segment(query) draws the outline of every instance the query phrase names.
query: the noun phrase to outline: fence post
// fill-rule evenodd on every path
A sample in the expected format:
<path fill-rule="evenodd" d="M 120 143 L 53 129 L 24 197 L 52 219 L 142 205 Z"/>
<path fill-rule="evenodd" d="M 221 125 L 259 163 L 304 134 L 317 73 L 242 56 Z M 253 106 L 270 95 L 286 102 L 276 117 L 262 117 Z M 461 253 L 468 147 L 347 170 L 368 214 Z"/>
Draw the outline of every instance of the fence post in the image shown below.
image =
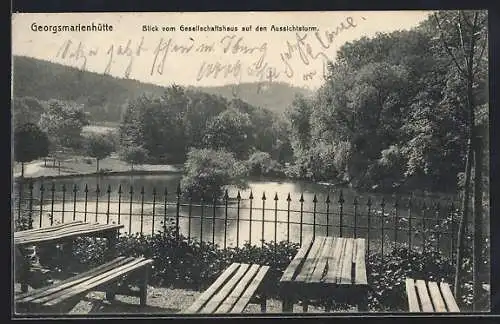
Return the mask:
<path fill-rule="evenodd" d="M 427 229 L 426 223 L 427 219 L 426 220 L 427 214 L 426 216 L 427 210 L 427 208 L 425 198 L 424 201 L 422 203 L 422 213 L 423 211 L 422 218 L 422 241 L 423 249 L 427 248 L 426 247 L 427 235 L 426 231 Z"/>
<path fill-rule="evenodd" d="M 398 237 L 398 231 L 399 219 L 398 208 L 399 206 L 398 197 L 395 197 L 394 202 L 394 244 L 394 249 L 398 248 L 397 247 Z"/>
<path fill-rule="evenodd" d="M 228 212 L 228 198 L 229 200 L 228 192 L 229 191 L 225 190 L 224 199 L 225 203 L 225 207 L 224 226 L 224 249 L 226 249 L 227 243 L 227 230 Z"/>
<path fill-rule="evenodd" d="M 109 224 L 110 222 L 110 199 L 111 191 L 111 187 L 108 183 L 107 194 L 107 204 L 106 219 L 106 223 Z"/>
<path fill-rule="evenodd" d="M 84 193 L 85 193 L 84 204 L 84 222 L 88 221 L 87 220 L 88 204 L 88 186 L 89 185 L 85 184 Z"/>
<path fill-rule="evenodd" d="M 454 200 L 451 200 L 450 207 L 450 220 L 451 222 L 449 227 L 450 235 L 450 257 L 452 264 L 454 261 L 454 244 L 455 236 L 454 238 L 455 230 L 455 222 L 454 218 L 455 212 L 453 201 Z"/>
<path fill-rule="evenodd" d="M 203 229 L 204 211 L 204 194 L 202 193 L 200 198 L 201 206 L 200 224 L 200 245 L 203 245 Z"/>
<path fill-rule="evenodd" d="M 340 210 L 339 211 L 339 223 L 340 221 L 339 228 L 339 236 L 342 237 L 343 237 L 343 205 L 345 201 L 343 197 L 343 191 L 341 190 L 340 192 L 339 199 L 338 201 Z"/>
<path fill-rule="evenodd" d="M 371 208 L 372 204 L 371 197 L 368 197 L 367 206 L 367 248 L 368 254 L 370 251 L 370 241 L 371 241 L 370 237 L 371 219 Z"/>
<path fill-rule="evenodd" d="M 118 211 L 117 220 L 118 224 L 121 224 L 121 205 L 122 187 L 120 183 L 118 190 Z"/>
<path fill-rule="evenodd" d="M 167 233 L 167 227 L 168 229 L 167 222 L 167 217 L 168 199 L 168 189 L 166 186 L 164 189 L 163 210 L 163 233 L 165 237 Z"/>
<path fill-rule="evenodd" d="M 95 222 L 98 222 L 98 213 L 99 199 L 100 191 L 99 184 L 97 184 L 96 191 L 96 200 L 95 217 Z"/>
<path fill-rule="evenodd" d="M 328 193 L 327 196 L 325 203 L 326 205 L 326 236 L 329 236 L 329 212 L 331 200 L 330 199 L 330 193 Z"/>
<path fill-rule="evenodd" d="M 176 238 L 178 241 L 179 237 L 179 233 L 180 229 L 179 223 L 180 211 L 180 203 L 181 193 L 180 181 L 177 186 L 176 195 L 177 200 L 176 203 Z M 204 220 L 201 220 L 201 224 L 203 221 Z"/>
<path fill-rule="evenodd" d="M 74 184 L 73 189 L 73 218 L 72 218 L 74 222 L 76 219 L 76 198 L 77 192 L 78 188 L 77 190 L 77 186 L 78 185 Z"/>
<path fill-rule="evenodd" d="M 129 234 L 133 233 L 132 232 L 132 213 L 133 197 L 134 189 L 133 191 L 133 187 L 131 184 L 129 192 L 130 196 L 129 207 Z"/>
<path fill-rule="evenodd" d="M 275 248 L 277 245 L 277 227 L 278 221 L 277 217 L 278 203 L 278 196 L 276 191 L 274 199 L 275 203 L 274 214 L 274 236 Z"/>
<path fill-rule="evenodd" d="M 239 245 L 239 233 L 240 215 L 240 207 L 241 197 L 240 192 L 238 189 L 237 198 L 237 216 L 236 233 L 236 246 L 238 249 Z"/>
<path fill-rule="evenodd" d="M 144 210 L 144 201 L 145 191 L 144 186 L 141 186 L 141 193 L 140 191 L 141 197 L 141 204 L 140 221 L 140 234 L 143 235 L 143 228 Z"/>
<path fill-rule="evenodd" d="M 215 244 L 215 231 L 216 213 L 217 196 L 216 192 L 213 193 L 212 202 L 213 203 L 212 210 L 213 208 L 212 217 L 212 244 Z"/>
<path fill-rule="evenodd" d="M 253 203 L 253 193 L 251 190 L 249 197 L 250 202 L 249 219 L 249 243 L 251 246 L 252 242 L 251 240 L 252 228 L 252 221 Z"/>
<path fill-rule="evenodd" d="M 412 196 L 410 196 L 408 200 L 408 249 L 410 253 L 412 249 Z"/>
<path fill-rule="evenodd" d="M 437 201 L 435 205 L 434 220 L 435 218 L 434 226 L 434 230 L 436 241 L 436 251 L 440 251 L 440 223 L 439 225 L 440 217 L 439 218 L 441 209 L 439 201 Z"/>
<path fill-rule="evenodd" d="M 302 246 L 303 228 L 303 207 L 304 201 L 303 194 L 302 192 L 299 201 L 301 206 L 300 207 L 300 241 L 300 246 Z"/>
<path fill-rule="evenodd" d="M 191 237 L 191 232 L 192 214 L 192 191 L 193 190 L 189 189 L 188 194 L 189 198 L 188 215 L 188 241 Z"/>
<path fill-rule="evenodd" d="M 315 239 L 316 229 L 316 217 L 317 199 L 316 194 L 314 194 L 313 201 L 313 240 Z"/>
<path fill-rule="evenodd" d="M 290 241 L 290 207 L 291 199 L 290 194 L 289 192 L 286 201 L 287 199 L 287 243 L 291 242 Z"/>
<path fill-rule="evenodd" d="M 65 201 L 66 191 L 66 187 L 64 183 L 62 186 L 62 207 L 61 222 L 64 223 L 65 209 Z"/>
<path fill-rule="evenodd" d="M 40 229 L 42 227 L 43 213 L 44 192 L 45 190 L 43 183 L 43 181 L 40 186 L 40 200 L 39 217 L 39 225 Z"/>
<path fill-rule="evenodd" d="M 157 188 L 153 187 L 152 192 L 153 203 L 152 208 L 152 226 L 151 235 L 154 235 L 155 231 L 155 220 L 156 202 L 156 189 Z"/>
<path fill-rule="evenodd" d="M 17 219 L 20 224 L 21 222 L 21 215 L 22 203 L 23 191 L 23 186 L 24 178 L 20 178 L 20 179 L 18 182 L 19 186 L 18 187 L 18 204 L 17 209 L 18 207 Z M 15 203 L 14 204 L 15 206 Z"/>
<path fill-rule="evenodd" d="M 265 224 L 265 203 L 266 199 L 265 192 L 263 192 L 262 201 L 262 221 L 261 238 L 261 245 L 263 248 L 264 244 Z"/>
<path fill-rule="evenodd" d="M 51 189 L 51 211 L 50 224 L 52 227 L 54 220 L 54 211 L 55 193 L 55 184 L 56 183 L 52 182 Z"/>
<path fill-rule="evenodd" d="M 380 204 L 381 208 L 381 254 L 383 259 L 384 253 L 384 247 L 385 235 L 384 231 L 385 215 L 385 205 L 386 205 L 384 197 L 383 196 Z"/>
<path fill-rule="evenodd" d="M 33 187 L 34 189 L 33 181 L 30 181 L 29 184 L 29 208 L 28 225 L 28 229 L 32 229 L 33 227 Z"/>
<path fill-rule="evenodd" d="M 358 200 L 357 196 L 355 196 L 353 201 L 354 215 L 354 238 L 357 238 L 357 212 Z"/>

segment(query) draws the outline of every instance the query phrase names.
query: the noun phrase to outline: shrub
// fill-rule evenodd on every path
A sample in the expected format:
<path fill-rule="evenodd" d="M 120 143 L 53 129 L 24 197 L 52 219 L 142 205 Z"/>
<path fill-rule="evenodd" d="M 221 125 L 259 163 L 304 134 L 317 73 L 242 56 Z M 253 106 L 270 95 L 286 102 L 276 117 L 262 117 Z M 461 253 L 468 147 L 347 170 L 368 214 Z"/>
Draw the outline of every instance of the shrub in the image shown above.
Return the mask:
<path fill-rule="evenodd" d="M 223 196 L 223 186 L 228 185 L 235 185 L 239 187 L 243 187 L 245 183 L 243 177 L 247 172 L 246 168 L 243 163 L 237 160 L 232 153 L 222 150 L 200 149 L 192 149 L 188 154 L 188 158 L 184 166 L 184 174 L 181 180 L 181 187 L 185 196 L 191 196 L 194 201 L 199 201 L 203 199 L 211 201 L 214 197 L 218 199 Z"/>
<path fill-rule="evenodd" d="M 247 161 L 247 165 L 250 173 L 250 175 L 257 176 L 265 175 L 270 176 L 282 176 L 283 174 L 281 165 L 277 161 L 272 159 L 270 154 L 266 152 L 262 152 L 258 151 L 258 152 L 253 153 Z"/>

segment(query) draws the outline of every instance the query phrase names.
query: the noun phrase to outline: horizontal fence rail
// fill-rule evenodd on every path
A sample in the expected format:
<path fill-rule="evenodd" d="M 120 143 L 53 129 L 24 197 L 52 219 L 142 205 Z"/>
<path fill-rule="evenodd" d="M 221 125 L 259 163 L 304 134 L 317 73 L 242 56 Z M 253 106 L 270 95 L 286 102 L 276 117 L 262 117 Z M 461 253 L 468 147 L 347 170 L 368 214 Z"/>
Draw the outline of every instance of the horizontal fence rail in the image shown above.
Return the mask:
<path fill-rule="evenodd" d="M 123 187 L 114 188 L 110 186 L 93 188 L 41 183 L 36 186 L 31 182 L 17 184 L 13 199 L 14 214 L 19 224 L 25 223 L 25 228 L 36 228 L 76 220 L 104 223 L 124 224 L 123 233 L 153 234 L 164 230 L 164 226 L 171 227 L 180 235 L 203 242 L 211 242 L 222 247 L 239 247 L 246 243 L 254 245 L 283 241 L 301 243 L 305 240 L 319 235 L 363 238 L 367 239 L 367 247 L 370 252 L 387 253 L 395 247 L 403 245 L 411 249 L 435 248 L 449 255 L 453 260 L 458 227 L 458 205 L 452 200 L 445 202 L 411 197 L 375 200 L 370 197 L 355 197 L 350 201 L 345 200 L 342 189 L 322 196 L 313 194 L 309 200 L 302 194 L 295 197 L 288 193 L 284 195 L 263 193 L 258 196 L 252 192 L 244 196 L 238 191 L 230 192 L 226 190 L 222 198 L 209 197 L 196 202 L 182 195 L 180 185 L 172 191 L 167 189 Z"/>

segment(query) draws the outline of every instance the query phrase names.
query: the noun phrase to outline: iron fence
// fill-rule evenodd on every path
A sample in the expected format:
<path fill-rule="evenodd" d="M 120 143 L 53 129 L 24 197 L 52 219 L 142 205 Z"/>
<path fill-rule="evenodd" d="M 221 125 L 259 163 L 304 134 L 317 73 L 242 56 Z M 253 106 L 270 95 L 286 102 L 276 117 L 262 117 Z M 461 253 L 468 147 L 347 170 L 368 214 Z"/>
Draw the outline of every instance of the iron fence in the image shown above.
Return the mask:
<path fill-rule="evenodd" d="M 211 242 L 222 247 L 238 247 L 245 243 L 256 244 L 272 241 L 277 242 L 284 241 L 301 243 L 306 239 L 321 235 L 366 238 L 369 252 L 379 251 L 383 254 L 400 245 L 406 245 L 409 249 L 436 248 L 454 258 L 454 247 L 458 225 L 458 207 L 455 201 L 440 201 L 411 197 L 404 198 L 395 196 L 376 200 L 371 197 L 356 197 L 347 202 L 341 189 L 324 195 L 312 194 L 309 200 L 302 194 L 295 197 L 290 194 L 256 195 L 251 191 L 245 198 L 239 190 L 230 194 L 227 190 L 222 198 L 211 197 L 195 202 L 182 194 L 180 184 L 174 190 L 151 188 L 117 187 L 96 188 L 60 185 L 54 183 L 35 185 L 31 182 L 18 184 L 13 196 L 14 214 L 20 222 L 24 219 L 28 228 L 41 227 L 76 220 L 95 222 L 124 224 L 124 233 L 153 234 L 163 230 L 165 226 L 172 226 L 177 234 L 204 242 Z"/>

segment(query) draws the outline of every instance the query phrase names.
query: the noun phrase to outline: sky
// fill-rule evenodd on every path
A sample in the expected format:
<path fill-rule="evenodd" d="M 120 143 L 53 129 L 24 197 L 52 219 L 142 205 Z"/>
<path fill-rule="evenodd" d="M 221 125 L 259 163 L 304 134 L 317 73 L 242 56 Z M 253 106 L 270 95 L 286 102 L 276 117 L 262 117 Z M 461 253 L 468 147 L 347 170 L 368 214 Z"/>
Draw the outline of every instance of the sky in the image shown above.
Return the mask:
<path fill-rule="evenodd" d="M 323 80 L 324 63 L 328 60 L 334 60 L 337 50 L 344 44 L 365 36 L 372 37 L 378 32 L 388 32 L 413 28 L 428 17 L 429 11 L 337 11 L 333 12 L 244 12 L 162 13 L 54 13 L 50 14 L 16 13 L 12 15 L 12 54 L 32 57 L 122 78 L 127 78 L 165 86 L 173 84 L 200 86 L 211 86 L 249 82 L 283 82 L 312 89 L 319 87 Z M 82 24 L 87 25 L 91 24 L 112 26 L 112 30 L 90 31 L 57 31 L 58 26 Z M 271 25 L 280 27 L 293 25 L 311 27 L 310 31 L 271 31 Z M 227 31 L 190 31 L 181 29 L 185 27 L 197 27 L 226 26 Z M 267 31 L 257 30 L 258 27 L 266 27 Z M 244 31 L 242 27 L 251 27 Z"/>

